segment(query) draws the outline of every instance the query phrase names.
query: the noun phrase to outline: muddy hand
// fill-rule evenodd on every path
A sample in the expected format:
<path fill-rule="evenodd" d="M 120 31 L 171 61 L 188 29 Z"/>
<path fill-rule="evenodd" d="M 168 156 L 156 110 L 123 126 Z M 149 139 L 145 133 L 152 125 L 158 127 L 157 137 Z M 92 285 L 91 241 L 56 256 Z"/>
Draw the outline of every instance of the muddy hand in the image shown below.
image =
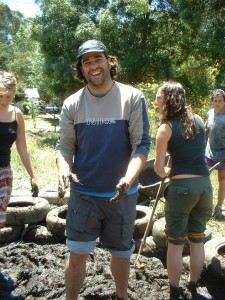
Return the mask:
<path fill-rule="evenodd" d="M 74 175 L 72 172 L 70 172 L 68 177 L 70 181 L 73 181 L 75 183 L 82 185 L 82 184 L 77 177 L 75 173 Z"/>
<path fill-rule="evenodd" d="M 38 197 L 39 190 L 37 185 L 31 185 L 31 193 L 32 197 Z"/>
<path fill-rule="evenodd" d="M 31 189 L 31 193 L 32 197 L 38 197 L 39 190 L 37 181 L 35 177 L 33 177 L 30 179 Z"/>
<path fill-rule="evenodd" d="M 121 183 L 121 184 L 119 183 L 116 187 L 116 193 L 114 197 L 110 198 L 108 202 L 109 204 L 113 204 L 117 202 L 118 200 L 122 198 L 126 195 L 129 188 L 129 184 L 128 184 L 125 182 Z"/>
<path fill-rule="evenodd" d="M 59 180 L 58 190 L 58 194 L 60 198 L 63 198 L 69 185 L 69 181 L 72 181 L 78 184 L 82 184 L 81 183 L 75 174 L 74 174 L 70 172 L 68 175 L 62 175 Z"/>
<path fill-rule="evenodd" d="M 60 198 L 63 198 L 69 185 L 69 176 L 68 174 L 66 175 L 64 174 L 60 176 L 58 188 L 58 194 Z"/>

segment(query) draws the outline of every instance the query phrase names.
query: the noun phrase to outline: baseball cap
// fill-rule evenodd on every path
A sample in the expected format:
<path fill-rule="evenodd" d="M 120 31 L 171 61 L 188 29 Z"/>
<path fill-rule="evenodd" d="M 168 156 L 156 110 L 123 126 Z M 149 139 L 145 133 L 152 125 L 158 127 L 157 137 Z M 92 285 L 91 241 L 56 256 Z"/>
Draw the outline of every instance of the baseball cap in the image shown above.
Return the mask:
<path fill-rule="evenodd" d="M 103 52 L 108 53 L 108 49 L 106 47 L 101 41 L 95 40 L 89 40 L 85 42 L 79 47 L 78 52 L 77 59 L 81 57 L 83 55 L 87 53 L 94 52 Z"/>

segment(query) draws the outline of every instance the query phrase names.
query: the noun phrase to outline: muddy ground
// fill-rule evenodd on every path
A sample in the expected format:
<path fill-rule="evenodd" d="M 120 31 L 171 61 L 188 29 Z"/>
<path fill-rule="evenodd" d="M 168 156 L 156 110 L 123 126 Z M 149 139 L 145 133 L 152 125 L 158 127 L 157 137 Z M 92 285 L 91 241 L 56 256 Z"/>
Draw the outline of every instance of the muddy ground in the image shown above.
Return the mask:
<path fill-rule="evenodd" d="M 64 243 L 46 244 L 45 245 L 27 242 L 14 242 L 0 247 L 0 300 L 9 300 L 40 299 L 44 300 L 53 299 L 65 299 L 64 270 L 64 266 L 69 253 Z M 130 300 L 160 300 L 169 299 L 168 295 L 169 291 L 167 272 L 165 265 L 165 253 L 161 254 L 161 258 L 141 256 L 138 266 L 135 265 L 137 254 L 133 254 L 131 260 L 131 268 L 128 293 Z M 87 265 L 87 275 L 82 289 L 80 295 L 82 299 L 104 299 L 115 300 L 114 287 L 114 282 L 111 275 L 109 267 L 109 261 L 110 257 L 109 252 L 98 246 L 90 256 Z M 199 291 L 205 296 L 200 299 L 225 300 L 225 290 L 224 283 L 216 278 L 207 270 L 205 270 Z M 187 282 L 187 266 L 188 258 L 184 258 L 184 269 L 182 279 L 182 286 Z"/>

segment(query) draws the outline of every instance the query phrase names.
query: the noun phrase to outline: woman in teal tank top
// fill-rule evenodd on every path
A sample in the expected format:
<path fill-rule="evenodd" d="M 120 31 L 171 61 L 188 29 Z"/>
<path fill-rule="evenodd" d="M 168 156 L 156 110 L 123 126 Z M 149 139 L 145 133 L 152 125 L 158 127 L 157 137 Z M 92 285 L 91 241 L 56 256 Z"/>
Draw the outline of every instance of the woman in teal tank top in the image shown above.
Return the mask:
<path fill-rule="evenodd" d="M 26 141 L 25 130 L 25 126 L 23 116 L 19 109 L 11 105 L 13 99 L 16 93 L 16 86 L 17 84 L 16 79 L 12 73 L 6 72 L 0 69 L 0 230 L 4 225 L 6 221 L 6 211 L 10 198 L 12 190 L 13 175 L 11 165 L 11 148 L 13 143 L 16 142 L 16 146 L 22 162 L 25 168 L 31 179 L 32 190 L 38 193 L 38 185 L 30 159 L 27 147 Z"/>

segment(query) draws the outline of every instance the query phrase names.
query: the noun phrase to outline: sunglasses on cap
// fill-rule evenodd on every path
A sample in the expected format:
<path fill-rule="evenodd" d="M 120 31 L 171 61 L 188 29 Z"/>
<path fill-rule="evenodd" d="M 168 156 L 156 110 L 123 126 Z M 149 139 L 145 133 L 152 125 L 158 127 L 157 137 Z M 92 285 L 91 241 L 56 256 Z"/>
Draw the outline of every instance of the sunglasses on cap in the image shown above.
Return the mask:
<path fill-rule="evenodd" d="M 220 89 L 217 89 L 213 91 L 213 95 L 220 94 L 222 94 L 225 98 L 225 94 L 224 90 Z"/>

